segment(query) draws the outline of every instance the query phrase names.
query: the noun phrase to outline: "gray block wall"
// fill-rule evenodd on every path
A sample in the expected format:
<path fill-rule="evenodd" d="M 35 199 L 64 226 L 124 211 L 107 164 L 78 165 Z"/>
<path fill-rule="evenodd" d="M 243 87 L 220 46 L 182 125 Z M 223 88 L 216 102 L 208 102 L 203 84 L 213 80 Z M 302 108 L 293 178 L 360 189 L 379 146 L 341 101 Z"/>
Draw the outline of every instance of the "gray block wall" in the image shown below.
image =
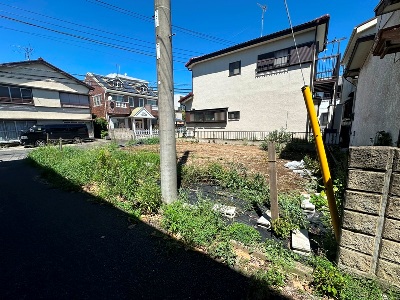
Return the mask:
<path fill-rule="evenodd" d="M 400 287 L 400 149 L 392 147 L 371 147 L 351 147 L 349 155 L 349 169 L 340 242 L 339 249 L 338 264 L 340 268 L 367 276 L 376 276 L 380 279 Z"/>

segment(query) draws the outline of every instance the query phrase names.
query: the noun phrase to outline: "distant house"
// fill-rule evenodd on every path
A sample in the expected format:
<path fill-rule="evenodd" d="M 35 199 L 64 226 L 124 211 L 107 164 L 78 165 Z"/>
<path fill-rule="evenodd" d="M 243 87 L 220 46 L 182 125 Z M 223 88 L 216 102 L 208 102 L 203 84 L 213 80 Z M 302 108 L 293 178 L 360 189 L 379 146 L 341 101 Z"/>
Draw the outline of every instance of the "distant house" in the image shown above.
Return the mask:
<path fill-rule="evenodd" d="M 342 62 L 345 67 L 343 93 L 343 106 L 342 127 L 340 133 L 343 145 L 359 146 L 377 144 L 386 144 L 399 145 L 400 135 L 400 124 L 399 120 L 400 110 L 400 2 L 395 0 L 380 1 L 375 10 L 376 17 L 355 27 L 349 41 Z"/>
<path fill-rule="evenodd" d="M 208 54 L 190 59 L 186 66 L 192 73 L 193 92 L 179 101 L 186 107 L 186 121 L 187 127 L 201 131 L 271 131 L 282 128 L 295 132 L 305 132 L 308 128 L 307 114 L 301 89 L 305 85 L 310 85 L 314 94 L 323 93 L 333 95 L 339 67 L 336 60 L 328 63 L 334 62 L 333 68 L 321 72 L 317 66 L 319 53 L 325 49 L 330 15 L 326 15 L 309 22 L 293 27 L 298 50 L 296 50 L 290 28 Z"/>
<path fill-rule="evenodd" d="M 91 112 L 96 117 L 101 117 L 106 119 L 108 124 L 109 129 L 122 128 L 127 128 L 134 131 L 143 130 L 152 130 L 157 121 L 158 113 L 158 97 L 157 92 L 153 91 L 148 82 L 143 80 L 130 77 L 125 75 L 111 74 L 104 76 L 91 73 L 87 73 L 85 82 L 90 85 L 93 89 L 90 94 L 91 101 Z"/>
<path fill-rule="evenodd" d="M 89 92 L 92 88 L 82 81 L 63 71 L 40 58 L 36 60 L 6 63 L 0 64 L 0 142 L 9 142 L 18 141 L 20 131 L 25 130 L 36 124 L 65 123 L 85 123 L 88 127 L 90 134 L 93 135 L 91 114 L 89 104 Z"/>

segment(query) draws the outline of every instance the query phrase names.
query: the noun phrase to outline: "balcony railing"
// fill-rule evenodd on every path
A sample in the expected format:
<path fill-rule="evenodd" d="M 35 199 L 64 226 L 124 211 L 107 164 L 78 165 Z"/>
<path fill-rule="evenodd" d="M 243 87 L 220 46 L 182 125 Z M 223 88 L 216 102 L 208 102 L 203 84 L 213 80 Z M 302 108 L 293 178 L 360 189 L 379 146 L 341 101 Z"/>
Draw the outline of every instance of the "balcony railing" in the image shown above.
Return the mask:
<path fill-rule="evenodd" d="M 334 79 L 338 77 L 339 75 L 339 70 L 340 66 L 339 55 L 335 55 L 331 56 L 323 57 L 317 59 L 316 64 L 315 80 L 325 80 Z"/>

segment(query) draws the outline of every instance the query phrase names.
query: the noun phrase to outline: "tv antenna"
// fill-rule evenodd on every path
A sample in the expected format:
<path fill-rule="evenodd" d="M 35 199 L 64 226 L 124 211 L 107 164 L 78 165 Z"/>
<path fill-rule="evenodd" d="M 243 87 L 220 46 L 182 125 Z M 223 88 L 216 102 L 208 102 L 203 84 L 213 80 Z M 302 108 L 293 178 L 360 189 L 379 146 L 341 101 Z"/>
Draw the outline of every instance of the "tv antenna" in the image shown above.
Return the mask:
<path fill-rule="evenodd" d="M 261 27 L 261 38 L 263 35 L 263 31 L 264 19 L 264 15 L 267 9 L 267 6 L 265 5 L 263 5 L 259 3 L 256 4 L 262 9 Z"/>
<path fill-rule="evenodd" d="M 26 46 L 14 45 L 14 47 L 16 47 L 18 52 L 23 52 L 25 56 L 25 60 L 29 61 L 31 60 L 31 56 L 34 51 L 34 49 L 29 45 L 30 46 Z"/>

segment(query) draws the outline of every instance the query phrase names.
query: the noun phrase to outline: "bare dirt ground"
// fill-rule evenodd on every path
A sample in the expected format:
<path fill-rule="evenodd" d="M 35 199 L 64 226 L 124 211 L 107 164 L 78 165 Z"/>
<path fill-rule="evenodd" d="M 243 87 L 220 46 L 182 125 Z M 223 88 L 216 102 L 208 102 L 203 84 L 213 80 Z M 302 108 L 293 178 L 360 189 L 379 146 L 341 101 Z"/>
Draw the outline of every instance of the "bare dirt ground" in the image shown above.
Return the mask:
<path fill-rule="evenodd" d="M 216 162 L 223 165 L 231 165 L 242 166 L 246 169 L 248 173 L 259 173 L 265 176 L 268 182 L 269 175 L 268 164 L 268 152 L 260 149 L 259 146 L 253 145 L 219 144 L 211 143 L 178 141 L 176 147 L 178 160 L 184 158 L 187 165 L 197 165 L 199 166 L 208 164 L 212 162 Z M 282 192 L 295 191 L 303 191 L 307 180 L 283 166 L 289 161 L 277 158 L 277 166 L 278 190 Z M 160 145 L 141 145 L 141 146 L 129 148 L 133 151 L 146 150 L 159 153 Z"/>

